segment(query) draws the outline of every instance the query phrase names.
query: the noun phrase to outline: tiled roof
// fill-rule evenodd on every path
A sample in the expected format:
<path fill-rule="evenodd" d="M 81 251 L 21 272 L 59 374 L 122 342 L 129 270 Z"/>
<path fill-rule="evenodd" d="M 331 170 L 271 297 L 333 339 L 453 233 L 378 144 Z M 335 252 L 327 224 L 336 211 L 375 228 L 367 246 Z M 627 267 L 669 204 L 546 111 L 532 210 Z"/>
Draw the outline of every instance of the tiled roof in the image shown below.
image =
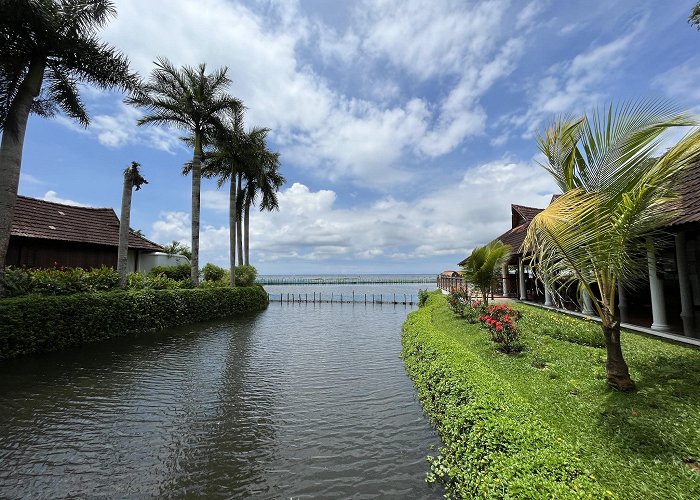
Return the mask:
<path fill-rule="evenodd" d="M 56 203 L 18 195 L 12 224 L 11 235 L 24 237 L 118 246 L 119 240 L 119 220 L 112 208 L 101 208 L 81 207 Z M 151 241 L 130 232 L 128 247 L 142 250 L 163 251 L 163 247 Z"/>
<path fill-rule="evenodd" d="M 681 213 L 669 226 L 674 226 L 683 224 L 700 222 L 700 162 L 686 172 L 682 181 L 680 190 L 681 198 L 680 202 L 681 206 Z"/>
<path fill-rule="evenodd" d="M 536 208 L 523 206 L 514 204 L 511 204 L 512 210 L 514 210 L 522 216 L 527 221 L 531 220 L 539 213 L 543 211 L 543 209 Z"/>

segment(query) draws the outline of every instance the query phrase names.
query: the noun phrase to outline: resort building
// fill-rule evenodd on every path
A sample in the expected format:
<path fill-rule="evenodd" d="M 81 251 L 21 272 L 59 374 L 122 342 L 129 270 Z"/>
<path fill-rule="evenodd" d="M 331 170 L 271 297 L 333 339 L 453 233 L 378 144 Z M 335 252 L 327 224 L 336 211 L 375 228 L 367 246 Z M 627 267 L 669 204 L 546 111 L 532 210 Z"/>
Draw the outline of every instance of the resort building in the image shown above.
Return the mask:
<path fill-rule="evenodd" d="M 700 326 L 697 322 L 700 299 L 700 166 L 686 173 L 682 184 L 679 215 L 664 229 L 665 238 L 649 242 L 647 254 L 648 274 L 644 284 L 630 290 L 619 288 L 619 311 L 622 322 L 659 332 L 672 332 L 700 338 Z M 500 282 L 494 287 L 496 295 L 555 306 L 548 292 L 529 267 L 522 251 L 522 247 L 530 222 L 543 209 L 513 204 L 511 208 L 512 221 L 511 228 L 495 239 L 511 246 L 512 254 L 510 261 L 503 267 Z M 566 309 L 579 308 L 583 314 L 593 315 L 592 301 L 586 296 L 580 305 L 574 296 L 563 299 Z M 463 266 L 467 259 L 463 259 L 458 265 Z"/>
<path fill-rule="evenodd" d="M 19 195 L 16 204 L 6 262 L 7 265 L 34 268 L 67 267 L 80 267 L 88 269 L 104 265 L 116 268 L 119 239 L 119 219 L 112 208 L 102 208 L 82 207 L 51 202 Z M 143 269 L 143 260 L 154 253 L 164 251 L 163 247 L 133 232 L 129 232 L 128 271 L 132 272 Z"/>

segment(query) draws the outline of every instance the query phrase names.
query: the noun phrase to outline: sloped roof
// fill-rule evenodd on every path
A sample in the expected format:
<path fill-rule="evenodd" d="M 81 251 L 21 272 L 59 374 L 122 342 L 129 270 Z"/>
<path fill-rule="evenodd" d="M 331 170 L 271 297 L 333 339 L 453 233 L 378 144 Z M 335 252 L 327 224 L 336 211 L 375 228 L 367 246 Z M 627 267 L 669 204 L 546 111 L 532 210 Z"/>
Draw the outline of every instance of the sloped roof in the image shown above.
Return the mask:
<path fill-rule="evenodd" d="M 19 195 L 17 198 L 11 231 L 11 235 L 21 237 L 67 241 L 114 246 L 118 246 L 119 240 L 119 220 L 112 208 L 103 208 L 81 207 L 51 202 Z M 130 233 L 128 244 L 130 248 L 155 251 L 164 251 L 163 247 L 134 233 Z"/>
<path fill-rule="evenodd" d="M 673 220 L 669 225 L 674 226 L 683 224 L 700 222 L 700 162 L 687 171 L 684 176 L 681 185 L 680 193 L 681 197 L 680 202 L 680 215 Z"/>
<path fill-rule="evenodd" d="M 530 221 L 538 214 L 544 210 L 542 209 L 536 208 L 518 205 L 512 203 L 511 208 L 521 215 L 526 221 Z"/>

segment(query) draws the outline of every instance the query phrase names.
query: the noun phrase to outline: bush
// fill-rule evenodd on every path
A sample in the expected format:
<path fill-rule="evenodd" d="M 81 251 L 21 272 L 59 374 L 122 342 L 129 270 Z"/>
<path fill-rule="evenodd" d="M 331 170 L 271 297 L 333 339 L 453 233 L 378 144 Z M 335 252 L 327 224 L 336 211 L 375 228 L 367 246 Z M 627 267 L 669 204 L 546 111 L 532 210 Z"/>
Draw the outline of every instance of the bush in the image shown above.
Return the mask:
<path fill-rule="evenodd" d="M 61 295 L 72 294 L 81 292 L 90 291 L 89 284 L 86 276 L 86 272 L 81 268 L 52 268 L 50 269 L 36 269 L 29 271 L 34 285 L 33 292 L 43 295 Z"/>
<path fill-rule="evenodd" d="M 456 288 L 450 291 L 447 299 L 452 311 L 460 316 L 464 315 L 464 306 L 470 302 L 470 298 L 468 290 L 465 286 L 464 288 Z"/>
<path fill-rule="evenodd" d="M 2 285 L 4 289 L 4 295 L 12 297 L 32 293 L 34 289 L 34 284 L 28 269 L 7 266 L 4 271 L 4 275 L 2 281 Z"/>
<path fill-rule="evenodd" d="M 523 327 L 533 332 L 571 343 L 599 348 L 605 348 L 605 339 L 600 324 L 593 320 L 573 317 L 566 314 L 525 305 L 517 304 L 517 309 L 526 312 L 521 320 Z"/>
<path fill-rule="evenodd" d="M 240 265 L 235 268 L 235 282 L 236 286 L 240 286 L 244 287 L 253 285 L 257 276 L 257 271 L 255 267 L 248 265 Z"/>
<path fill-rule="evenodd" d="M 484 315 L 488 311 L 484 303 L 480 300 L 474 300 L 476 301 L 471 301 L 466 304 L 463 309 L 462 315 L 468 323 L 475 324 L 479 322 L 479 318 Z"/>
<path fill-rule="evenodd" d="M 478 319 L 483 323 L 491 333 L 491 339 L 500 345 L 500 349 L 504 352 L 508 353 L 519 352 L 522 348 L 519 343 L 520 335 L 516 323 L 520 316 L 518 311 L 505 304 L 491 306 L 486 313 Z"/>
<path fill-rule="evenodd" d="M 88 285 L 89 291 L 105 291 L 117 288 L 119 284 L 119 274 L 116 269 L 104 265 L 98 268 L 94 268 L 87 272 L 85 276 L 85 281 Z"/>
<path fill-rule="evenodd" d="M 423 307 L 427 301 L 430 295 L 430 294 L 427 289 L 420 289 L 418 292 L 418 303 L 419 307 Z"/>
<path fill-rule="evenodd" d="M 174 266 L 155 266 L 149 271 L 148 276 L 153 277 L 160 275 L 162 275 L 173 280 L 178 281 L 192 278 L 191 277 L 191 266 L 188 264 L 182 264 Z"/>
<path fill-rule="evenodd" d="M 29 296 L 3 299 L 0 303 L 0 360 L 28 354 L 58 350 L 70 346 L 131 334 L 153 331 L 194 322 L 228 317 L 241 313 L 262 310 L 268 305 L 267 295 L 261 286 L 244 288 L 218 288 L 214 289 L 114 291 L 75 294 L 67 296 Z"/>
<path fill-rule="evenodd" d="M 426 306 L 410 314 L 404 326 L 402 355 L 408 372 L 417 388 L 424 410 L 439 430 L 443 445 L 437 457 L 429 458 L 431 470 L 427 479 L 430 483 L 439 482 L 445 487 L 445 497 L 464 498 L 517 498 L 528 499 L 551 498 L 604 498 L 608 495 L 585 470 L 575 451 L 554 436 L 552 430 L 546 426 L 529 404 L 514 392 L 507 381 L 497 376 L 483 359 L 443 331 L 435 318 L 444 306 L 444 299 L 437 294 L 431 294 Z"/>
<path fill-rule="evenodd" d="M 202 274 L 205 281 L 219 281 L 224 279 L 226 275 L 226 270 L 220 267 L 210 263 L 207 263 L 202 270 Z"/>

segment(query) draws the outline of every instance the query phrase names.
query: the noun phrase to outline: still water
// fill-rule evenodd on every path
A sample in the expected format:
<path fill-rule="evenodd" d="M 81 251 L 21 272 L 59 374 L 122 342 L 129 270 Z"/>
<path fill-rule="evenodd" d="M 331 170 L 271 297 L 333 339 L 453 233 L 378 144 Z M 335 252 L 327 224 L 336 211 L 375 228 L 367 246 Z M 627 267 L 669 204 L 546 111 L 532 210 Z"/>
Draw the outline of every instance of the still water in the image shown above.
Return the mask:
<path fill-rule="evenodd" d="M 5 362 L 0 367 L 0 498 L 199 496 L 271 498 L 433 498 L 441 494 L 425 485 L 426 457 L 439 440 L 423 414 L 399 356 L 401 326 L 411 307 L 387 305 L 339 304 L 273 304 L 263 313 L 223 322 L 196 325 L 155 334 L 126 338 L 52 354 Z"/>

